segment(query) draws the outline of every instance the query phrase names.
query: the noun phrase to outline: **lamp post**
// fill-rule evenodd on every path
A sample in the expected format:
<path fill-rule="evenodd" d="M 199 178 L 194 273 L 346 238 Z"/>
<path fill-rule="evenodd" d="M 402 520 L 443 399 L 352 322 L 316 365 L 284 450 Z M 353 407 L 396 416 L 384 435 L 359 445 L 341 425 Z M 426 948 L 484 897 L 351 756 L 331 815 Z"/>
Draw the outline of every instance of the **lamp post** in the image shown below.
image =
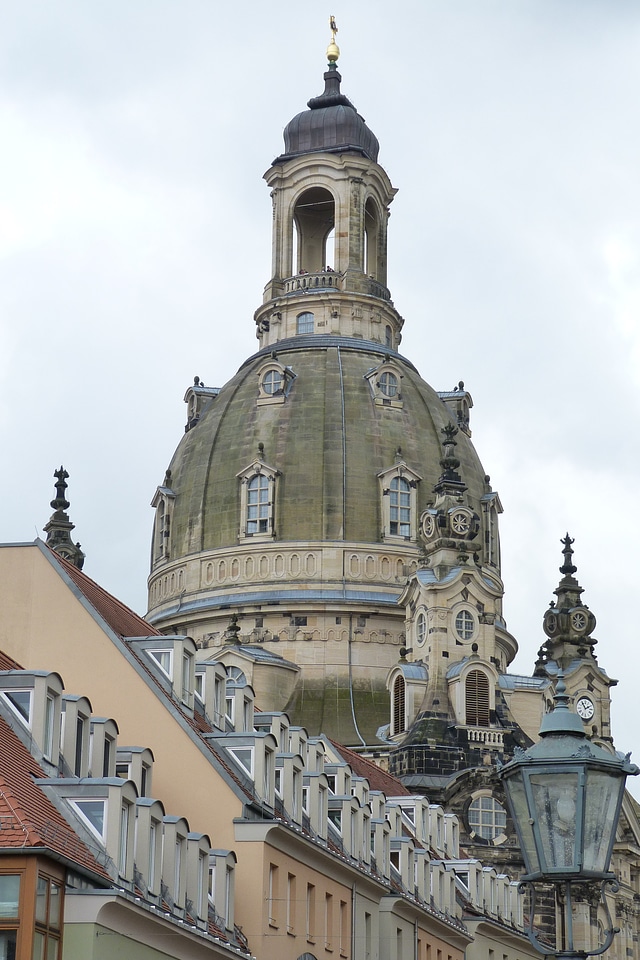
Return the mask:
<path fill-rule="evenodd" d="M 609 866 L 627 775 L 637 775 L 640 771 L 626 756 L 609 752 L 588 740 L 580 719 L 570 708 L 563 675 L 558 673 L 554 709 L 543 717 L 539 742 L 527 750 L 516 748 L 513 760 L 498 769 L 498 775 L 504 784 L 508 805 L 517 831 L 526 871 L 521 880 L 521 890 L 529 889 L 531 896 L 531 909 L 527 933 L 531 942 L 540 953 L 565 960 L 579 960 L 604 953 L 611 944 L 615 933 L 605 895 L 607 885 L 617 891 L 616 879 Z M 575 949 L 573 910 L 577 901 L 597 904 L 603 899 L 608 927 L 604 932 L 604 941 L 595 950 Z M 552 886 L 561 923 L 554 950 L 540 942 L 533 929 L 537 889 L 540 884 Z"/>

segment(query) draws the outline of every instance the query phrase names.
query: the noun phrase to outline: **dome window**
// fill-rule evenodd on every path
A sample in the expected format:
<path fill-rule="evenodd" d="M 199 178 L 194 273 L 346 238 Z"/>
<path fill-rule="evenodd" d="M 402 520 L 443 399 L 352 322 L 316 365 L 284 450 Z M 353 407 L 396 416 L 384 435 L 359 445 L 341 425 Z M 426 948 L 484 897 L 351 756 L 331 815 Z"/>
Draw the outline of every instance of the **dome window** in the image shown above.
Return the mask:
<path fill-rule="evenodd" d="M 401 387 L 402 374 L 398 366 L 387 359 L 377 367 L 372 369 L 364 376 L 368 382 L 375 405 L 400 409 L 403 407 Z"/>
<path fill-rule="evenodd" d="M 427 625 L 426 618 L 424 613 L 420 612 L 417 619 L 416 628 L 416 640 L 419 645 L 423 645 L 426 639 Z"/>
<path fill-rule="evenodd" d="M 153 540 L 153 563 L 156 564 L 169 558 L 170 554 L 170 541 L 171 523 L 175 498 L 175 494 L 171 487 L 171 471 L 167 469 L 163 485 L 158 487 L 151 504 L 155 509 Z"/>
<path fill-rule="evenodd" d="M 274 509 L 276 486 L 276 480 L 278 473 L 260 460 L 256 460 L 245 470 L 238 475 L 241 485 L 241 508 L 240 539 L 253 538 L 271 539 L 275 536 Z"/>
<path fill-rule="evenodd" d="M 312 334 L 314 331 L 314 314 L 311 312 L 303 312 L 298 315 L 296 319 L 296 334 L 301 335 Z"/>
<path fill-rule="evenodd" d="M 417 484 L 421 478 L 409 468 L 403 460 L 399 459 L 393 467 L 378 474 L 381 484 L 382 499 L 381 503 L 382 513 L 382 538 L 396 538 L 406 540 L 415 540 L 417 536 Z"/>
<path fill-rule="evenodd" d="M 284 366 L 273 356 L 268 362 L 263 364 L 257 369 L 258 387 L 258 405 L 284 403 L 290 391 L 296 377 L 291 368 Z"/>
<path fill-rule="evenodd" d="M 282 390 L 283 382 L 282 376 L 279 370 L 271 369 L 266 372 L 262 381 L 262 388 L 266 394 L 273 395 Z"/>
<path fill-rule="evenodd" d="M 389 528 L 391 536 L 398 536 L 409 537 L 411 530 L 411 494 L 409 482 L 402 477 L 396 477 L 391 481 L 389 494 L 390 504 L 390 521 Z"/>
<path fill-rule="evenodd" d="M 380 389 L 384 396 L 391 398 L 395 398 L 398 393 L 398 379 L 394 373 L 386 371 L 380 376 L 379 385 Z"/>

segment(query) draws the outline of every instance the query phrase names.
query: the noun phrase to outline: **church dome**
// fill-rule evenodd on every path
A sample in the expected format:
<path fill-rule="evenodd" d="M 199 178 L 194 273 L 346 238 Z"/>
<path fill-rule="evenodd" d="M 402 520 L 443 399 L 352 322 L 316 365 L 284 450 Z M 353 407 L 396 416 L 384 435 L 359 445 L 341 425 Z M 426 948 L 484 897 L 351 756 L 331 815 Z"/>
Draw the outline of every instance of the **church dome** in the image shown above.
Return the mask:
<path fill-rule="evenodd" d="M 378 142 L 341 90 L 334 59 L 325 74 L 325 91 L 286 126 L 285 152 L 264 175 L 272 196 L 272 272 L 254 319 L 259 348 L 222 389 L 207 387 L 198 378 L 186 392 L 187 428 L 152 502 L 155 512 L 147 619 L 163 632 L 191 635 L 206 658 L 225 658 L 240 644 L 277 652 L 284 666 L 269 671 L 271 688 L 260 693 L 262 710 L 286 710 L 292 722 L 352 745 L 374 744 L 389 712 L 387 676 L 411 642 L 412 617 L 400 601 L 409 582 L 428 564 L 434 598 L 443 584 L 455 614 L 433 607 L 433 647 L 442 632 L 450 634 L 460 603 L 480 634 L 487 629 L 479 607 L 470 607 L 468 584 L 474 576 L 491 592 L 491 631 L 499 615 L 501 590 L 497 516 L 501 508 L 470 440 L 469 411 L 473 401 L 463 385 L 439 395 L 398 351 L 403 323 L 387 286 L 387 226 L 395 189 L 377 160 Z"/>
<path fill-rule="evenodd" d="M 298 114 L 287 125 L 284 131 L 285 153 L 274 162 L 278 163 L 307 153 L 324 152 L 344 153 L 353 152 L 358 153 L 372 161 L 377 162 L 379 147 L 378 140 L 346 96 L 340 92 L 341 76 L 333 62 L 324 75 L 325 89 L 323 94 L 308 101 L 309 109 Z"/>
<path fill-rule="evenodd" d="M 377 345 L 352 338 L 311 335 L 279 342 L 277 351 L 268 348 L 249 358 L 216 397 L 211 399 L 194 428 L 186 433 L 170 464 L 172 489 L 176 496 L 170 533 L 171 557 L 226 548 L 241 538 L 244 519 L 240 514 L 239 476 L 258 459 L 276 474 L 272 529 L 263 531 L 281 542 L 344 541 L 355 543 L 377 543 L 384 527 L 380 474 L 393 469 L 396 462 L 404 462 L 417 492 L 416 517 L 426 508 L 441 473 L 441 429 L 452 422 L 449 409 L 408 360 Z M 469 438 L 460 432 L 457 447 L 461 474 L 477 514 L 485 488 L 484 471 Z M 282 384 L 278 396 L 264 393 L 274 382 Z M 380 385 L 394 396 L 388 397 L 380 391 Z"/>

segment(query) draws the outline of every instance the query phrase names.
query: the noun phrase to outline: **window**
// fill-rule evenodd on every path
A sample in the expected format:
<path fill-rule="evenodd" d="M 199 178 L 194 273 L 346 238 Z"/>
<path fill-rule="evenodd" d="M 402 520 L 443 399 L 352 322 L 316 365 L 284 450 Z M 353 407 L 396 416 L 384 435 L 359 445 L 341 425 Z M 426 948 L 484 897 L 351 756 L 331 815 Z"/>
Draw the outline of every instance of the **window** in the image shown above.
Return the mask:
<path fill-rule="evenodd" d="M 498 836 L 504 833 L 506 828 L 506 811 L 502 804 L 489 795 L 474 799 L 471 803 L 468 810 L 468 820 L 469 828 L 482 838 L 489 840 L 493 840 Z"/>
<path fill-rule="evenodd" d="M 62 912 L 62 884 L 46 876 L 39 875 L 37 880 L 35 924 L 33 955 L 34 960 L 57 960 L 60 956 L 60 935 Z"/>
<path fill-rule="evenodd" d="M 272 396 L 282 390 L 283 384 L 283 378 L 281 372 L 276 369 L 269 369 L 264 375 L 262 382 L 262 388 L 265 393 Z"/>
<path fill-rule="evenodd" d="M 342 811 L 339 809 L 330 809 L 328 813 L 328 820 L 330 824 L 334 827 L 337 832 L 341 834 L 342 830 Z"/>
<path fill-rule="evenodd" d="M 393 372 L 386 371 L 381 374 L 379 381 L 379 386 L 381 391 L 386 397 L 393 398 L 397 396 L 398 392 L 398 378 Z"/>
<path fill-rule="evenodd" d="M 398 675 L 393 683 L 392 706 L 392 736 L 404 732 L 406 725 L 405 719 L 406 701 L 405 681 L 403 676 Z"/>
<path fill-rule="evenodd" d="M 266 476 L 259 474 L 249 481 L 247 487 L 247 516 L 246 531 L 248 535 L 268 532 L 269 526 L 269 481 Z"/>
<path fill-rule="evenodd" d="M 45 756 L 50 760 L 53 756 L 54 732 L 54 698 L 47 694 L 45 708 L 45 722 L 44 729 L 43 752 Z"/>
<path fill-rule="evenodd" d="M 200 673 L 196 673 L 194 680 L 194 691 L 197 698 L 202 702 L 204 702 L 205 674 Z"/>
<path fill-rule="evenodd" d="M 159 666 L 165 675 L 170 679 L 172 679 L 172 650 L 149 650 L 148 653 Z"/>
<path fill-rule="evenodd" d="M 287 879 L 286 924 L 287 932 L 293 934 L 295 931 L 295 916 L 296 894 L 296 875 L 288 874 Z"/>
<path fill-rule="evenodd" d="M 19 874 L 0 874 L 0 922 L 9 919 L 18 918 L 19 912 L 19 905 L 20 883 L 21 878 Z"/>
<path fill-rule="evenodd" d="M 71 801 L 83 821 L 100 840 L 104 840 L 105 820 L 105 811 L 106 801 L 103 799 L 96 800 L 90 799 L 79 799 Z"/>
<path fill-rule="evenodd" d="M 264 538 L 275 536 L 274 508 L 276 479 L 278 471 L 272 469 L 260 460 L 256 460 L 237 475 L 241 485 L 240 490 L 240 538 L 257 536 Z"/>
<path fill-rule="evenodd" d="M 306 936 L 308 941 L 313 942 L 315 937 L 315 886 L 311 884 L 307 884 L 306 909 Z"/>
<path fill-rule="evenodd" d="M 455 622 L 455 629 L 458 636 L 461 640 L 466 641 L 470 640 L 475 632 L 475 621 L 473 615 L 467 610 L 462 610 L 456 615 Z"/>
<path fill-rule="evenodd" d="M 416 629 L 416 640 L 419 645 L 424 644 L 426 637 L 427 624 L 425 615 L 421 612 L 418 616 L 417 620 Z"/>
<path fill-rule="evenodd" d="M 298 335 L 305 334 L 309 334 L 314 332 L 314 314 L 310 312 L 303 312 L 297 316 L 296 327 L 296 332 Z"/>
<path fill-rule="evenodd" d="M 269 864 L 268 889 L 268 921 L 270 925 L 277 926 L 277 912 L 278 886 L 278 867 L 273 864 Z"/>
<path fill-rule="evenodd" d="M 32 705 L 32 691 L 28 690 L 12 690 L 10 691 L 4 691 L 2 695 L 13 711 L 23 721 L 30 726 Z"/>
<path fill-rule="evenodd" d="M 471 670 L 467 676 L 465 684 L 466 716 L 466 724 L 474 726 L 489 726 L 490 718 L 489 681 L 486 675 L 481 670 Z"/>
<path fill-rule="evenodd" d="M 391 328 L 388 324 L 385 328 L 385 346 L 391 349 L 393 345 L 392 342 L 392 332 Z"/>
<path fill-rule="evenodd" d="M 253 774 L 253 749 L 250 747 L 237 748 L 229 749 L 230 753 L 240 766 L 251 775 Z"/>
<path fill-rule="evenodd" d="M 391 482 L 389 495 L 390 501 L 390 515 L 389 532 L 393 536 L 411 537 L 411 499 L 410 486 L 407 480 L 402 477 L 394 477 Z"/>

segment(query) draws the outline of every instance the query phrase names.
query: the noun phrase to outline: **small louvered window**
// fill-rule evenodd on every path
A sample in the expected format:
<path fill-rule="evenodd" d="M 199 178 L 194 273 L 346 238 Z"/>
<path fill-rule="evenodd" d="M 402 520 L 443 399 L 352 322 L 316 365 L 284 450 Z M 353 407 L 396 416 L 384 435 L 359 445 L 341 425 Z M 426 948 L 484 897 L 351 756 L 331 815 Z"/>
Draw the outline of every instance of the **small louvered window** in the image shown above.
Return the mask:
<path fill-rule="evenodd" d="M 403 676 L 397 676 L 394 682 L 393 689 L 393 710 L 392 735 L 399 734 L 405 730 L 405 682 Z"/>
<path fill-rule="evenodd" d="M 467 675 L 465 688 L 466 702 L 466 724 L 473 726 L 489 726 L 490 715 L 489 702 L 489 682 L 487 676 L 479 670 L 473 670 Z"/>

